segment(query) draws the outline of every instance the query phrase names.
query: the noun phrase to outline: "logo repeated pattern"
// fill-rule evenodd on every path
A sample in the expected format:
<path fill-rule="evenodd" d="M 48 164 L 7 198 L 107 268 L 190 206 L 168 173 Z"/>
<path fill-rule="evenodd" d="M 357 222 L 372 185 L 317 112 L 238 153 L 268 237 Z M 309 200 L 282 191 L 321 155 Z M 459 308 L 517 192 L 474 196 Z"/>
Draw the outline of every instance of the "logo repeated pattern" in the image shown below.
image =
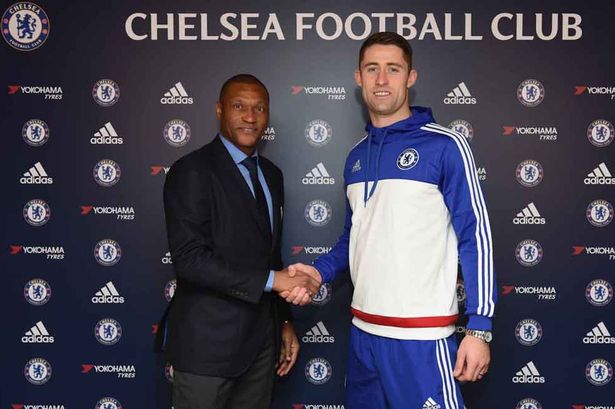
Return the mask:
<path fill-rule="evenodd" d="M 52 388 L 67 370 L 63 362 L 40 356 L 72 336 L 62 331 L 54 308 L 67 293 L 67 283 L 54 276 L 66 260 L 65 246 L 69 262 L 83 260 L 84 275 L 90 268 L 98 275 L 78 297 L 98 315 L 87 327 L 87 339 L 105 353 L 125 347 L 136 326 L 125 318 L 137 294 L 131 260 L 146 260 L 150 249 L 141 252 L 133 225 L 158 219 L 160 215 L 142 209 L 137 222 L 119 223 L 135 219 L 136 200 L 131 201 L 129 194 L 142 195 L 153 203 L 157 200 L 149 190 L 152 185 L 158 192 L 172 162 L 196 145 L 201 125 L 188 108 L 203 108 L 200 86 L 188 78 L 163 78 L 154 88 L 150 103 L 164 114 L 147 135 L 137 133 L 138 125 L 121 117 L 121 111 L 142 94 L 133 94 L 127 81 L 101 69 L 101 75 L 79 85 L 89 107 L 90 124 L 74 135 L 58 114 L 36 108 L 48 100 L 77 100 L 67 84 L 41 83 L 36 79 L 8 84 L 8 98 L 24 112 L 7 119 L 7 136 L 16 139 L 21 150 L 14 158 L 15 167 L 10 175 L 19 203 L 13 204 L 20 226 L 15 228 L 15 238 L 4 247 L 11 264 L 31 275 L 20 277 L 16 292 L 20 304 L 34 315 L 9 337 L 35 352 L 27 357 L 20 349 L 17 374 L 21 382 L 38 389 Z M 476 157 L 488 165 L 482 145 L 491 136 L 521 148 L 505 152 L 510 162 L 495 169 L 478 167 L 476 171 L 490 205 L 497 200 L 490 190 L 500 182 L 506 189 L 515 189 L 515 200 L 505 204 L 506 211 L 491 210 L 492 225 L 510 227 L 510 247 L 501 253 L 511 271 L 502 272 L 500 307 L 514 317 L 506 332 L 496 333 L 496 341 L 510 345 L 515 364 L 500 356 L 494 358 L 508 366 L 506 381 L 524 389 L 501 406 L 519 409 L 541 409 L 548 396 L 541 386 L 556 376 L 534 351 L 551 346 L 557 329 L 544 313 L 548 305 L 582 302 L 586 324 L 572 335 L 578 344 L 593 353 L 570 370 L 588 389 L 612 387 L 613 322 L 609 320 L 613 295 L 611 270 L 615 259 L 615 244 L 612 239 L 615 195 L 611 160 L 615 131 L 611 114 L 614 87 L 563 84 L 556 93 L 553 79 L 541 78 L 550 89 L 548 98 L 542 81 L 518 78 L 505 83 L 500 92 L 519 110 L 502 115 L 501 127 L 490 128 L 480 115 L 489 111 L 482 107 L 496 95 L 486 95 L 477 81 L 452 79 L 435 95 L 440 106 L 433 109 L 456 118 L 447 125 L 473 143 Z M 285 258 L 306 262 L 331 250 L 335 238 L 326 233 L 346 212 L 338 199 L 345 151 L 357 140 L 329 108 L 356 103 L 352 87 L 317 82 L 309 85 L 285 85 L 286 103 L 298 112 L 319 105 L 297 124 L 290 120 L 267 128 L 262 139 L 275 146 L 294 138 L 303 162 L 273 157 L 293 180 L 285 183 L 301 186 L 296 212 L 287 209 L 286 222 L 299 231 L 308 230 L 316 237 L 328 237 L 326 242 L 294 241 L 303 245 L 285 248 Z M 330 353 L 346 340 L 332 314 L 345 307 L 337 297 L 349 297 L 347 291 L 329 283 L 322 286 L 307 308 L 309 318 L 298 317 L 296 329 L 304 346 L 294 376 L 315 390 L 326 383 L 342 385 L 345 377 L 333 367 L 341 361 Z M 19 1 L 7 8 L 2 17 L 2 33 L 8 51 L 21 56 L 39 56 L 59 38 L 51 36 L 50 16 L 38 4 Z M 547 199 L 549 189 L 566 179 L 571 197 L 579 191 L 580 204 L 567 221 L 588 233 L 563 247 L 557 247 L 548 228 L 561 225 L 563 213 Z M 592 101 L 607 107 L 585 116 L 574 130 L 552 120 L 535 120 L 526 113 L 539 114 L 556 103 L 554 95 L 570 94 L 570 104 Z M 177 290 L 170 253 L 159 247 L 154 250 L 154 266 L 165 272 L 151 271 L 152 293 L 163 303 L 171 301 Z M 109 355 L 101 361 L 82 365 L 82 376 L 101 377 L 103 382 L 136 378 L 135 362 L 122 362 Z M 553 261 L 564 257 L 581 274 L 595 264 L 576 292 L 562 291 Z M 575 143 L 575 160 L 569 163 L 573 175 L 568 179 L 554 170 L 555 147 L 566 142 Z M 391 159 L 400 171 L 418 172 L 424 164 L 418 148 L 409 148 Z M 69 140 L 75 144 L 76 154 L 90 161 L 85 168 L 58 166 L 59 149 L 65 149 Z M 93 191 L 75 203 L 58 196 L 64 186 L 80 183 L 82 177 Z M 57 233 L 72 234 L 74 215 L 97 236 L 64 243 Z M 94 397 L 90 406 L 99 409 L 122 409 L 123 396 L 111 397 L 105 393 Z M 424 395 L 416 408 L 444 409 L 448 404 L 435 395 Z M 309 409 L 344 409 L 342 404 L 294 404 L 290 406 Z M 615 408 L 614 401 L 580 405 L 570 401 L 569 408 Z M 363 158 L 347 165 L 347 173 L 363 172 L 369 163 Z M 462 310 L 468 298 L 462 282 L 457 285 L 457 296 Z M 174 368 L 169 364 L 159 374 L 172 381 Z M 164 155 L 152 155 L 146 147 L 155 145 Z M 147 161 L 134 154 L 127 158 L 125 151 L 135 148 Z M 38 407 L 41 403 L 14 404 L 16 408 Z M 102 237 L 115 237 L 95 243 L 93 263 L 91 246 Z M 548 156 L 535 146 L 554 149 Z M 524 306 L 533 307 L 528 319 Z"/>

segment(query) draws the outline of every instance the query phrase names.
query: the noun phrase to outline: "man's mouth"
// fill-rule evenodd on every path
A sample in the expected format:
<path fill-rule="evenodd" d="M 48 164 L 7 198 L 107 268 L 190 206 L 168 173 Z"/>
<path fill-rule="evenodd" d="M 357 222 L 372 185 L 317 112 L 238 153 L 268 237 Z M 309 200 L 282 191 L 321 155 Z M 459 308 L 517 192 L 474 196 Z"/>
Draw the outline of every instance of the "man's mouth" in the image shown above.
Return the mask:
<path fill-rule="evenodd" d="M 377 91 L 373 92 L 373 95 L 377 97 L 386 97 L 391 95 L 391 92 L 387 91 Z"/>
<path fill-rule="evenodd" d="M 241 127 L 240 126 L 239 131 L 246 133 L 255 133 L 257 132 L 257 128 L 249 127 Z"/>

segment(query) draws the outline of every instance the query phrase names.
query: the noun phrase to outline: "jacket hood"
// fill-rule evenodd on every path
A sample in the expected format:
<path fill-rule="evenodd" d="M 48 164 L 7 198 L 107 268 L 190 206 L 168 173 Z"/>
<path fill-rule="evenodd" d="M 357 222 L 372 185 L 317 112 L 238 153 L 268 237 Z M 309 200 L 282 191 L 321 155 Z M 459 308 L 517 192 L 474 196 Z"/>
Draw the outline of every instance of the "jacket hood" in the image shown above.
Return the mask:
<path fill-rule="evenodd" d="M 400 132 L 410 132 L 418 129 L 428 123 L 435 122 L 431 108 L 418 106 L 410 107 L 411 115 L 407 118 L 394 123 L 385 127 L 379 128 L 375 127 L 371 122 L 368 122 L 365 129 L 371 136 L 372 142 L 379 142 L 380 138 L 384 138 L 385 134 L 390 136 Z"/>

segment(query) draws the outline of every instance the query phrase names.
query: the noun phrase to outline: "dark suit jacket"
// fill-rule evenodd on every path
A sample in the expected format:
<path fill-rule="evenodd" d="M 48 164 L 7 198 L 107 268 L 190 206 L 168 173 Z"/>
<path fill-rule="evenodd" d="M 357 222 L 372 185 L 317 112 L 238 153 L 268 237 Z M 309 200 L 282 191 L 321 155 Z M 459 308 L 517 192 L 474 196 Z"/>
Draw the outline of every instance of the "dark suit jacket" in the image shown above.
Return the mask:
<path fill-rule="evenodd" d="M 266 336 L 271 336 L 267 329 L 273 320 L 275 339 L 279 348 L 281 322 L 289 317 L 290 309 L 275 293 L 265 293 L 264 289 L 270 269 L 281 270 L 281 220 L 283 204 L 283 179 L 281 171 L 266 158 L 259 156 L 259 164 L 272 196 L 273 222 L 272 243 L 267 237 L 264 224 L 259 222 L 256 202 L 245 180 L 220 139 L 216 137 L 212 142 L 178 160 L 168 172 L 164 189 L 164 202 L 169 245 L 177 280 L 177 287 L 168 315 L 167 358 L 177 370 L 195 374 L 222 377 L 237 376 L 247 369 L 264 346 Z"/>

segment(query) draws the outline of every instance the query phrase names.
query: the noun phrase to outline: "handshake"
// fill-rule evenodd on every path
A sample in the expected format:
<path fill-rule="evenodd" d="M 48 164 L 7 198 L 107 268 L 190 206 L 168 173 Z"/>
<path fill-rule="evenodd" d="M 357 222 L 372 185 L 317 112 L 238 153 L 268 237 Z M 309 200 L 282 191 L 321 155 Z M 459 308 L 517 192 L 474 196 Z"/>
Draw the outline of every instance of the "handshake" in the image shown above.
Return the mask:
<path fill-rule="evenodd" d="M 311 300 L 313 296 L 317 294 L 322 282 L 322 278 L 319 272 L 313 266 L 300 263 L 287 266 L 284 270 L 274 272 L 274 276 L 273 291 L 276 292 L 289 303 L 302 306 L 308 304 Z"/>

